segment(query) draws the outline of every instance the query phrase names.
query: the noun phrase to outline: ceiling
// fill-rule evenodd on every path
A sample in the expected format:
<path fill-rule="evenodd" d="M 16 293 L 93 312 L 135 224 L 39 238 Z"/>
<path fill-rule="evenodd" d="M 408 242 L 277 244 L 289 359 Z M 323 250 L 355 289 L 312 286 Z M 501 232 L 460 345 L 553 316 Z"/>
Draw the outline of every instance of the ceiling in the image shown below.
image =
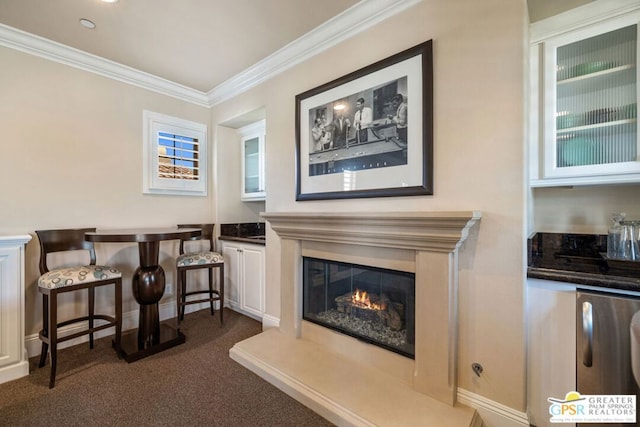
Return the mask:
<path fill-rule="evenodd" d="M 212 105 L 237 89 L 258 82 L 266 59 L 282 52 L 286 45 L 293 56 L 280 55 L 265 68 L 289 64 L 327 43 L 334 42 L 348 34 L 363 30 L 385 15 L 396 13 L 421 0 L 117 0 L 114 4 L 99 0 L 0 0 L 0 31 L 4 28 L 1 24 L 41 37 L 176 84 L 198 93 L 185 95 L 187 100 L 205 105 Z M 555 0 L 527 0 L 532 22 L 594 0 L 563 0 L 562 5 Z M 82 18 L 95 22 L 95 29 L 87 29 L 79 23 Z M 22 39 L 12 34 L 8 46 L 23 43 Z M 174 87 L 169 91 L 172 96 L 183 97 L 184 93 Z M 30 41 L 25 51 L 39 50 Z M 64 52 L 72 63 L 77 59 L 72 53 Z M 305 35 L 305 43 L 289 44 Z M 129 73 L 120 69 L 125 81 L 129 81 Z M 311 36 L 309 32 L 319 27 L 324 29 Z M 93 62 L 88 68 L 95 69 Z"/>
<path fill-rule="evenodd" d="M 199 91 L 207 92 L 356 4 L 360 0 L 120 0 L 115 3 L 106 3 L 100 0 L 0 0 L 0 23 L 80 50 Z M 94 29 L 84 28 L 79 21 L 84 18 L 96 23 Z"/>
<path fill-rule="evenodd" d="M 535 22 L 558 14 L 566 11 L 592 2 L 597 0 L 564 0 L 560 1 L 556 0 L 527 0 L 528 9 L 530 22 Z"/>

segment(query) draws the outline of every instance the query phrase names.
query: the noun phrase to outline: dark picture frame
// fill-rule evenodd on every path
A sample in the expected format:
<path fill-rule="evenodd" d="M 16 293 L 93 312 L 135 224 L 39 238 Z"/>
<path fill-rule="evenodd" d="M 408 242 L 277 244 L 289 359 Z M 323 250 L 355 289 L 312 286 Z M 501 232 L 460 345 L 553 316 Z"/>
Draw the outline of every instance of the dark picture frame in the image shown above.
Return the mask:
<path fill-rule="evenodd" d="M 432 39 L 296 96 L 296 201 L 313 200 L 428 195 L 433 195 L 433 62 Z"/>

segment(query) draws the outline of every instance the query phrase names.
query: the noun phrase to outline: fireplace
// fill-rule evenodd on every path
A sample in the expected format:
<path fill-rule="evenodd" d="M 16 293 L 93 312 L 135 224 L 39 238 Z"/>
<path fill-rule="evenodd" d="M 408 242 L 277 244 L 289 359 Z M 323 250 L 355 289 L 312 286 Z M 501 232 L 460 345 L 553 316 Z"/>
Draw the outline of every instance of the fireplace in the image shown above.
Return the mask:
<path fill-rule="evenodd" d="M 277 322 L 264 323 L 262 333 L 234 345 L 230 352 L 232 358 L 338 425 L 397 425 L 399 416 L 406 425 L 441 425 L 444 418 L 450 426 L 474 426 L 482 424 L 475 410 L 457 404 L 458 278 L 458 251 L 482 215 L 476 211 L 451 212 L 275 212 L 262 214 L 274 238 L 267 251 L 268 265 L 267 272 L 274 293 L 280 296 Z M 400 316 L 400 327 L 409 338 L 403 345 L 388 345 L 368 336 L 355 338 L 351 327 L 328 328 L 318 323 L 324 316 L 323 312 L 333 310 L 350 316 L 375 318 L 378 314 L 365 311 L 356 298 L 358 291 L 367 291 L 371 303 L 388 299 Z M 369 283 L 397 281 L 396 274 L 402 281 L 413 275 L 413 303 L 409 284 L 402 293 L 388 284 L 371 287 Z M 317 282 L 311 295 L 304 293 L 304 275 L 312 275 Z M 333 286 L 341 281 L 342 273 L 352 285 Z M 332 271 L 328 279 L 315 274 L 326 269 Z M 312 272 L 304 273 L 304 263 L 313 262 Z M 382 275 L 369 281 L 361 277 Z M 474 251 L 474 238 L 468 250 Z"/>
<path fill-rule="evenodd" d="M 413 359 L 415 355 L 415 274 L 394 270 L 308 257 L 303 257 L 303 319 L 337 331 Z"/>

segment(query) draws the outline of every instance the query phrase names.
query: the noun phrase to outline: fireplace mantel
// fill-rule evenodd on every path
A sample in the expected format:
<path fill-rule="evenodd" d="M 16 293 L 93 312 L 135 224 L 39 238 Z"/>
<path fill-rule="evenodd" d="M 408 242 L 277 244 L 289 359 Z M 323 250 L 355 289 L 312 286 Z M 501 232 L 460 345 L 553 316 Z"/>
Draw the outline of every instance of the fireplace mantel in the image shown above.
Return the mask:
<path fill-rule="evenodd" d="M 472 425 L 478 421 L 476 412 L 456 404 L 457 391 L 458 287 L 458 250 L 482 215 L 477 211 L 442 212 L 272 212 L 261 214 L 279 238 L 280 278 L 281 309 L 279 326 L 235 345 L 230 352 L 231 357 L 331 420 L 366 425 L 376 411 L 376 406 L 387 404 L 372 393 L 371 377 L 351 379 L 351 386 L 362 391 L 346 394 L 326 378 L 344 370 L 350 372 L 363 371 L 360 366 L 394 377 L 392 391 L 383 399 L 395 399 L 394 405 L 407 406 L 407 419 L 423 421 L 442 410 L 442 403 L 452 411 L 446 417 L 460 416 L 461 422 L 450 425 Z M 302 258 L 308 251 L 319 251 L 331 256 L 356 257 L 360 260 L 369 260 L 371 264 L 400 261 L 407 271 L 415 272 L 416 293 L 415 360 L 408 359 L 302 320 Z M 380 413 L 380 424 L 387 415 Z"/>
<path fill-rule="evenodd" d="M 333 213 L 266 213 L 261 216 L 270 223 L 272 229 L 282 238 L 298 240 L 364 245 L 441 252 L 450 252 L 459 247 L 466 238 L 472 225 L 482 217 L 479 211 L 456 211 L 454 212 L 389 212 L 381 213 L 359 212 Z"/>

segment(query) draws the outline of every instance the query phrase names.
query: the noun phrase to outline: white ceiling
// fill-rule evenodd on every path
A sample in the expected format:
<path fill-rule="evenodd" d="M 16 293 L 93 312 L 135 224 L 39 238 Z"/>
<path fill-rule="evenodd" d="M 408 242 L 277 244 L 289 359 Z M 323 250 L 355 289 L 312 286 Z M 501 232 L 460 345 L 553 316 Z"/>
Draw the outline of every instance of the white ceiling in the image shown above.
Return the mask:
<path fill-rule="evenodd" d="M 530 22 L 536 22 L 541 20 L 580 6 L 590 3 L 597 0 L 564 0 L 560 1 L 556 0 L 527 0 L 528 9 Z"/>
<path fill-rule="evenodd" d="M 110 4 L 97 0 L 0 0 L 0 23 L 171 81 L 202 92 L 207 92 L 356 4 L 360 0 L 123 0 Z M 95 22 L 96 28 L 90 31 L 79 24 L 81 17 Z"/>
<path fill-rule="evenodd" d="M 0 0 L 0 45 L 8 46 L 144 87 L 202 105 L 211 106 L 265 80 L 268 76 L 296 63 L 421 1 L 417 0 L 121 0 L 111 4 L 98 0 Z M 536 20 L 594 0 L 563 0 L 562 10 L 558 10 L 557 0 L 528 0 L 530 15 Z M 94 21 L 96 28 L 91 30 L 79 25 L 82 18 Z"/>

